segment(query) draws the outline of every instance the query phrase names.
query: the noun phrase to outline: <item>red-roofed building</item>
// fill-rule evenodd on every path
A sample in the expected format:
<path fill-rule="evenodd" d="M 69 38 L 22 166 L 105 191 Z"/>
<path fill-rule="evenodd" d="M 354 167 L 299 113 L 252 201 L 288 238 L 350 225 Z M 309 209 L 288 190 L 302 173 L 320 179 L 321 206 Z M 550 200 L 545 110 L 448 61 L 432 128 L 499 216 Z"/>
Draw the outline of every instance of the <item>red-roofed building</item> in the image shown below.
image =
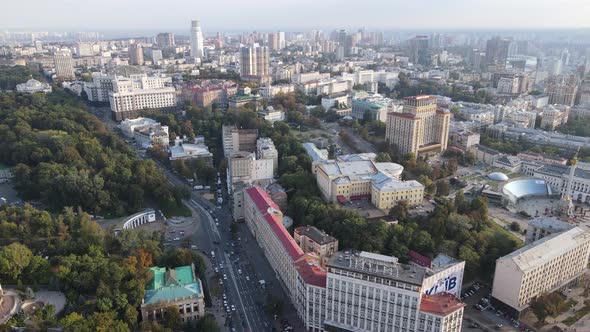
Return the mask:
<path fill-rule="evenodd" d="M 244 202 L 244 217 L 245 221 L 257 242 L 263 250 L 265 255 L 281 281 L 289 295 L 296 289 L 297 272 L 293 263 L 301 257 L 304 253 L 283 225 L 283 215 L 276 203 L 272 201 L 266 192 L 258 186 L 245 189 Z"/>
<path fill-rule="evenodd" d="M 207 82 L 203 82 L 201 86 L 187 87 L 182 90 L 185 100 L 190 100 L 200 107 L 208 107 L 214 104 L 221 108 L 227 108 L 228 104 L 228 98 L 236 94 L 238 89 L 237 84 L 230 81 L 215 83 Z"/>
<path fill-rule="evenodd" d="M 423 267 L 430 268 L 432 263 L 431 259 L 415 251 L 411 250 L 408 253 L 409 260 L 410 262 Z"/>
<path fill-rule="evenodd" d="M 297 284 L 297 291 L 295 301 L 295 306 L 299 316 L 303 321 L 307 331 L 322 331 L 325 314 L 323 305 L 326 298 L 326 288 L 327 272 L 321 265 L 320 258 L 314 253 L 307 253 L 295 262 L 294 265 L 298 273 Z"/>
<path fill-rule="evenodd" d="M 423 331 L 460 332 L 462 325 L 463 310 L 465 305 L 453 295 L 448 293 L 439 293 L 434 295 L 423 295 L 420 304 L 419 329 Z"/>

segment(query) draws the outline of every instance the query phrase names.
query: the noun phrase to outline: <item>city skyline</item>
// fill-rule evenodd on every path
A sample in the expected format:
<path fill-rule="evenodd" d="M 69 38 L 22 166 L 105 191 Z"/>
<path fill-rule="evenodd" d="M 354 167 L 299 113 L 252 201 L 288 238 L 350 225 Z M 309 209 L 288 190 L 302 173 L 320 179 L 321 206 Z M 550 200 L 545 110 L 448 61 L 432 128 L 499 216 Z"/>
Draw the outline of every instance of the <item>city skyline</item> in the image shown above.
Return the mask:
<path fill-rule="evenodd" d="M 502 0 L 491 3 L 480 0 L 471 1 L 463 0 L 444 1 L 424 0 L 413 2 L 371 0 L 363 2 L 364 14 L 356 15 L 358 10 L 334 0 L 323 1 L 319 3 L 308 0 L 285 3 L 258 1 L 255 5 L 231 0 L 223 0 L 210 3 L 191 3 L 179 0 L 172 0 L 166 4 L 171 8 L 183 8 L 183 10 L 166 12 L 156 2 L 152 7 L 149 0 L 141 2 L 135 0 L 120 2 L 104 0 L 103 5 L 92 9 L 93 14 L 89 15 L 85 3 L 60 0 L 49 3 L 39 0 L 32 0 L 30 12 L 25 17 L 10 14 L 20 10 L 16 2 L 10 2 L 3 5 L 4 9 L 0 15 L 0 30 L 28 30 L 33 29 L 79 31 L 94 30 L 105 31 L 122 30 L 139 31 L 168 30 L 175 32 L 188 31 L 186 23 L 199 18 L 204 31 L 227 31 L 249 29 L 269 30 L 284 29 L 321 29 L 364 26 L 375 29 L 465 29 L 559 29 L 586 28 L 590 26 L 585 18 L 590 11 L 590 3 L 583 0 L 564 0 L 559 6 L 575 9 L 568 11 L 556 11 L 555 3 L 549 0 L 521 0 L 517 2 Z"/>

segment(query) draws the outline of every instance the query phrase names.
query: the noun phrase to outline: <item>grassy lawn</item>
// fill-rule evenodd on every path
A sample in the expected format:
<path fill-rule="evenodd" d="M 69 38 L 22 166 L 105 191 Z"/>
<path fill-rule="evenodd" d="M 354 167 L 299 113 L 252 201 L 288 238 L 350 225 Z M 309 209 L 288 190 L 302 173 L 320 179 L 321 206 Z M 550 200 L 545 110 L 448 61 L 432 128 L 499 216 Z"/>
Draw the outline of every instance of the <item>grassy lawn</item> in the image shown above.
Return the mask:
<path fill-rule="evenodd" d="M 574 316 L 570 317 L 569 317 L 563 321 L 564 324 L 568 326 L 570 326 L 577 322 L 579 320 L 590 312 L 590 306 L 586 305 L 581 309 L 576 312 Z"/>
<path fill-rule="evenodd" d="M 496 234 L 505 236 L 515 240 L 519 245 L 519 247 L 523 245 L 523 241 L 511 232 L 505 229 L 501 226 L 497 224 L 494 222 L 491 223 L 491 228 L 493 229 Z"/>
<path fill-rule="evenodd" d="M 188 217 L 192 216 L 191 210 L 183 204 L 181 206 L 171 207 L 162 207 L 162 211 L 164 215 L 168 218 L 176 216 Z"/>

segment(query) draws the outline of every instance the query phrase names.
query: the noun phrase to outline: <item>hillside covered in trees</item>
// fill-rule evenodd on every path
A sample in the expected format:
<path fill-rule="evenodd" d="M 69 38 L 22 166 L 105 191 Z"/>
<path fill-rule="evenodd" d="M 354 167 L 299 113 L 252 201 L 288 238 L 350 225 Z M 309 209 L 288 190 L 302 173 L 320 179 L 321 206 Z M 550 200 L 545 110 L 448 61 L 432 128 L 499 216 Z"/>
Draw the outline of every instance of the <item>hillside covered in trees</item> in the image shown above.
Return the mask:
<path fill-rule="evenodd" d="M 59 90 L 48 95 L 38 94 L 0 93 L 0 148 L 0 162 L 14 167 L 14 183 L 20 197 L 26 200 L 39 200 L 52 210 L 59 211 L 65 206 L 78 207 L 90 213 L 108 216 L 119 216 L 135 212 L 145 206 L 146 201 L 151 199 L 159 203 L 163 209 L 177 207 L 185 193 L 173 188 L 168 184 L 164 175 L 156 166 L 153 161 L 140 160 L 121 138 L 108 131 L 96 117 L 86 112 L 85 108 L 73 97 Z"/>

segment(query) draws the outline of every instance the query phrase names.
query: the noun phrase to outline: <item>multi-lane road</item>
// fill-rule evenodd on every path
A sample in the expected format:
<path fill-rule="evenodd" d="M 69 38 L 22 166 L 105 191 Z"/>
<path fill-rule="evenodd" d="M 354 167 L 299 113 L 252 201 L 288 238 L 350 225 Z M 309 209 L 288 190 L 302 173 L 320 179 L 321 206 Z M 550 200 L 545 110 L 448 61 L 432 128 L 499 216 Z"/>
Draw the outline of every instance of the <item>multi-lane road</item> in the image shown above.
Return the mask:
<path fill-rule="evenodd" d="M 205 199 L 196 191 L 192 191 L 190 199 L 186 202 L 195 218 L 194 229 L 187 235 L 200 253 L 206 256 L 209 264 L 207 274 L 213 280 L 220 279 L 221 296 L 217 297 L 212 294 L 213 306 L 211 310 L 218 318 L 220 325 L 226 326 L 229 331 L 271 331 L 273 324 L 272 318 L 265 312 L 264 307 L 266 296 L 266 289 L 261 287 L 259 280 L 273 283 L 274 273 L 257 272 L 250 260 L 250 255 L 260 255 L 260 253 L 253 253 L 250 249 L 244 250 L 243 242 L 250 241 L 250 246 L 254 240 L 249 238 L 244 227 L 239 227 L 238 232 L 233 236 L 230 230 L 232 218 L 228 205 L 216 205 Z M 184 180 L 162 165 L 155 162 L 162 168 L 172 185 L 189 187 Z M 223 191 L 222 185 L 215 188 Z"/>

